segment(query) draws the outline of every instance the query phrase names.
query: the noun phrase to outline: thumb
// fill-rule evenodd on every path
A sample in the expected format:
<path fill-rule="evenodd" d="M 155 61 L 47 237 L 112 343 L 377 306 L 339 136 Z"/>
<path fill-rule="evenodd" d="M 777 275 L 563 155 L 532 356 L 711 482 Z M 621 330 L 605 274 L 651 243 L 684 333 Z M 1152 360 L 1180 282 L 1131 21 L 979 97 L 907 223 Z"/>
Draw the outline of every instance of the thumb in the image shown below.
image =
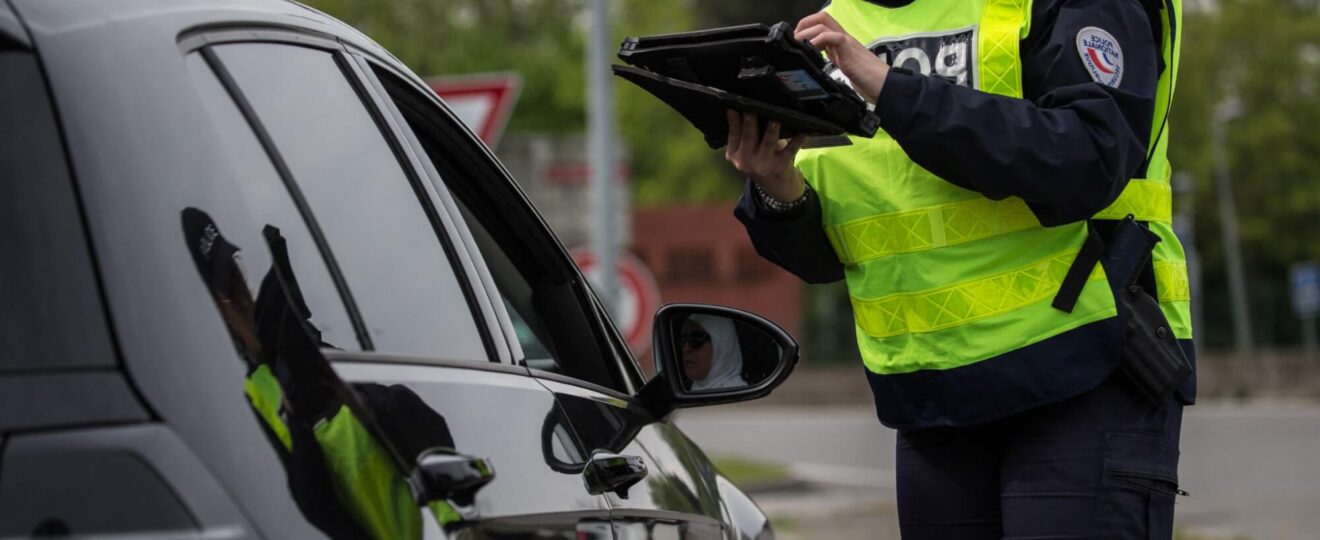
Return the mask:
<path fill-rule="evenodd" d="M 807 139 L 806 134 L 798 134 L 788 141 L 784 147 L 777 152 L 778 155 L 791 158 L 793 156 L 803 147 Z"/>

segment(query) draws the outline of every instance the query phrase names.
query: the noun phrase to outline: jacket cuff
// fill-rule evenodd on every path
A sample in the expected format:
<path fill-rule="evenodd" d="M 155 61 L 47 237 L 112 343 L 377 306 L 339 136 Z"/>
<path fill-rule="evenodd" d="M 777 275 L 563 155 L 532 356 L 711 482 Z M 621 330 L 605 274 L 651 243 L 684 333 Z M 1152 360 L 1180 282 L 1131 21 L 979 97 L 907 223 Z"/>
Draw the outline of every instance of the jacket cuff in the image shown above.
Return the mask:
<path fill-rule="evenodd" d="M 764 206 L 752 182 L 748 178 L 744 183 L 744 190 L 737 204 L 737 209 L 741 210 L 746 217 L 755 221 L 772 222 L 795 222 L 807 213 L 807 208 L 814 203 L 810 198 L 814 196 L 811 189 L 807 189 L 804 195 L 807 199 L 804 203 L 785 211 L 775 211 Z"/>
<path fill-rule="evenodd" d="M 890 69 L 880 94 L 877 98 L 875 111 L 879 117 L 881 128 L 892 135 L 897 132 L 905 130 L 913 116 L 923 88 L 924 77 L 918 75 L 907 69 L 894 67 Z"/>

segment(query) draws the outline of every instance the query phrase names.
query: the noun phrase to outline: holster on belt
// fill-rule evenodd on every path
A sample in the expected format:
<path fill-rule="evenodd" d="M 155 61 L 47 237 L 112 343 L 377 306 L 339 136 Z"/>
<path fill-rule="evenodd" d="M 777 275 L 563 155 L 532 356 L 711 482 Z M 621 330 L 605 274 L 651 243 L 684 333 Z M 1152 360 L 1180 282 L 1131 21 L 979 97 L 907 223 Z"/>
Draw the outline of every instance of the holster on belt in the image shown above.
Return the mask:
<path fill-rule="evenodd" d="M 1163 404 L 1185 378 L 1191 375 L 1192 368 L 1159 305 L 1153 291 L 1147 291 L 1138 280 L 1149 266 L 1153 247 L 1161 240 L 1131 215 L 1116 223 L 1108 234 L 1101 235 L 1096 222 L 1090 222 L 1088 240 L 1070 268 L 1052 306 L 1070 313 L 1096 263 L 1102 264 L 1114 293 L 1125 332 L 1124 350 L 1118 368 L 1144 396 L 1157 405 Z"/>

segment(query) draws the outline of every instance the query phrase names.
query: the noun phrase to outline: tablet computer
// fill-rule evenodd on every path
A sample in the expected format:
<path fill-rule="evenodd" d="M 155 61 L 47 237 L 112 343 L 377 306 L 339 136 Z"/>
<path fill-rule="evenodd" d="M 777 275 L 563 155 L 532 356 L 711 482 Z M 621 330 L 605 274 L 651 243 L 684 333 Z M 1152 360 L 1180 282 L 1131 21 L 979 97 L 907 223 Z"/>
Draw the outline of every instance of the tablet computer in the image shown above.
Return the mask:
<path fill-rule="evenodd" d="M 676 110 L 703 132 L 709 144 L 722 146 L 727 138 L 727 122 L 723 108 L 755 113 L 759 118 L 779 120 L 785 128 L 784 136 L 802 133 L 818 136 L 831 136 L 836 144 L 846 133 L 870 138 L 878 128 L 878 119 L 859 95 L 848 85 L 829 76 L 833 69 L 820 52 L 807 42 L 793 39 L 791 26 L 782 22 L 771 26 L 756 24 L 672 34 L 627 38 L 620 48 L 619 57 L 633 68 L 615 66 L 615 73 L 653 94 Z M 827 140 L 816 136 L 817 143 Z"/>

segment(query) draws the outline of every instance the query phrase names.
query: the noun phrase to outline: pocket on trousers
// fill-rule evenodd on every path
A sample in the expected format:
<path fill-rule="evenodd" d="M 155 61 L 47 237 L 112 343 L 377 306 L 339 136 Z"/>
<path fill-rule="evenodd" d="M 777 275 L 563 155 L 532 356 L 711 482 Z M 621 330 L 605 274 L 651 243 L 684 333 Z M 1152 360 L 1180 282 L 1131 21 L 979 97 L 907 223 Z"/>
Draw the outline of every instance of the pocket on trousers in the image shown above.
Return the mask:
<path fill-rule="evenodd" d="M 1102 518 L 1108 537 L 1128 539 L 1167 539 L 1172 537 L 1175 496 L 1184 493 L 1179 489 L 1177 474 L 1178 450 L 1172 441 L 1162 435 L 1134 432 L 1113 432 L 1105 434 L 1105 460 L 1100 501 Z"/>

